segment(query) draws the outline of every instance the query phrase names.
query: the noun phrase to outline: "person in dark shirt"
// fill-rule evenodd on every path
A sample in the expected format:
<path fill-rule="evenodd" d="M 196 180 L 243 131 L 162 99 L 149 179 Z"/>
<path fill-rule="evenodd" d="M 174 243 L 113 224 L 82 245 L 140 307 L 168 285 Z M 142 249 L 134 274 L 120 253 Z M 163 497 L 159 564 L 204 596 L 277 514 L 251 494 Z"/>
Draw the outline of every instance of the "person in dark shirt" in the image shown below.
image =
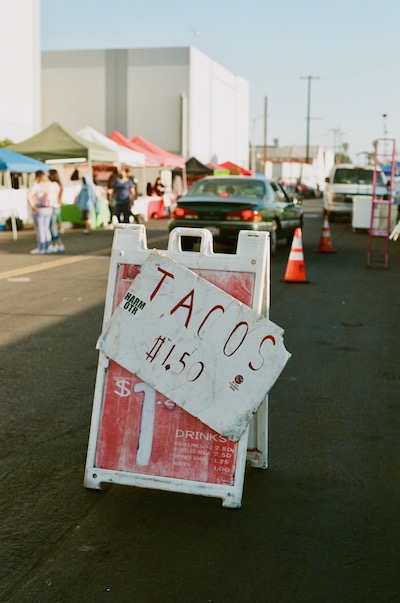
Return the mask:
<path fill-rule="evenodd" d="M 131 214 L 131 208 L 135 199 L 135 187 L 133 181 L 127 177 L 127 174 L 125 170 L 120 170 L 116 179 L 111 186 L 109 193 L 114 195 L 115 203 L 115 207 L 114 214 L 117 218 L 119 222 L 129 223 L 129 219 Z"/>

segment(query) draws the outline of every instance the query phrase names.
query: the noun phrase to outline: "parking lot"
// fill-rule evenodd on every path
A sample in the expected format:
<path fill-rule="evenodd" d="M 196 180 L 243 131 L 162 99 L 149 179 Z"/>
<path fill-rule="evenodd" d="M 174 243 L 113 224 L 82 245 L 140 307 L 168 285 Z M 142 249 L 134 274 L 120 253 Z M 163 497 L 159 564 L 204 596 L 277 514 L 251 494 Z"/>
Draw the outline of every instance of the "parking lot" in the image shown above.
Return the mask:
<path fill-rule="evenodd" d="M 0 600 L 5 603 L 133 603 L 183 602 L 194 603 L 392 603 L 400 600 L 399 573 L 400 562 L 399 459 L 400 340 L 399 336 L 400 280 L 400 241 L 390 243 L 389 268 L 366 268 L 367 233 L 353 231 L 349 222 L 338 219 L 330 227 L 335 254 L 316 253 L 322 228 L 321 200 L 304 200 L 303 248 L 308 284 L 283 282 L 290 249 L 281 241 L 271 264 L 271 319 L 285 329 L 285 346 L 293 355 L 270 393 L 268 470 L 247 467 L 241 509 L 224 509 L 218 499 L 114 485 L 99 491 L 84 489 L 83 480 L 97 363 L 96 341 L 101 329 L 113 232 L 102 229 L 86 237 L 79 229 L 64 233 L 65 255 L 31 256 L 28 251 L 36 245 L 33 229 L 21 231 L 16 242 L 9 232 L 0 232 L 0 270 L 1 478 L 0 505 L 2 510 L 1 537 Z M 168 234 L 165 219 L 147 223 L 148 248 L 166 249 Z"/>

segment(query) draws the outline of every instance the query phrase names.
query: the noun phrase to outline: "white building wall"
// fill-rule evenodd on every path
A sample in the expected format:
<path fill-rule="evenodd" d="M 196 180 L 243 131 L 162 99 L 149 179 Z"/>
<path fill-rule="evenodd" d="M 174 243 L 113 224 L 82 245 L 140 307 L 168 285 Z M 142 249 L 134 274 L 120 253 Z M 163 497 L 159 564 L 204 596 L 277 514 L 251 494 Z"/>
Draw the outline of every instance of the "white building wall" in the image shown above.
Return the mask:
<path fill-rule="evenodd" d="M 0 51 L 3 59 L 1 73 L 2 82 L 0 98 L 0 139 L 8 138 L 15 142 L 19 142 L 31 136 L 41 129 L 40 119 L 41 115 L 40 23 L 40 0 L 13 0 L 7 2 L 2 11 L 2 20 L 0 28 Z"/>
<path fill-rule="evenodd" d="M 207 56 L 193 48 L 190 48 L 190 75 L 188 104 L 188 156 L 194 156 L 205 164 L 215 158 L 212 142 L 212 62 Z"/>
<path fill-rule="evenodd" d="M 250 143 L 249 134 L 250 98 L 250 89 L 249 82 L 240 76 L 236 76 L 236 122 L 237 126 L 236 135 L 236 163 L 247 168 L 249 167 L 249 147 Z"/>
<path fill-rule="evenodd" d="M 169 48 L 167 49 L 128 49 L 128 79 L 127 131 L 129 138 L 139 135 L 172 152 L 181 154 L 181 94 L 188 94 L 189 88 L 189 48 Z"/>
<path fill-rule="evenodd" d="M 172 152 L 196 157 L 203 162 L 229 160 L 244 166 L 248 163 L 249 86 L 247 81 L 233 74 L 196 49 L 192 48 L 160 48 L 150 49 L 44 52 L 42 56 L 43 84 L 43 128 L 55 121 L 71 131 L 76 131 L 88 125 L 107 135 L 116 129 L 129 138 L 139 135 Z M 182 122 L 186 115 L 182 105 L 182 96 L 188 100 L 187 123 Z"/>
<path fill-rule="evenodd" d="M 249 134 L 248 130 L 249 116 L 249 85 L 247 81 L 224 68 L 196 49 L 190 48 L 190 82 L 189 133 L 189 154 L 195 156 L 202 162 L 212 161 L 217 162 L 231 161 L 247 167 L 248 163 L 248 154 Z"/>
<path fill-rule="evenodd" d="M 104 133 L 106 124 L 105 119 L 106 113 L 105 98 L 105 51 L 101 50 L 97 51 L 55 51 L 42 53 L 42 127 L 45 128 L 55 121 L 73 133 L 88 125 Z"/>
<path fill-rule="evenodd" d="M 212 67 L 211 82 L 211 99 L 212 103 L 211 126 L 211 137 L 212 153 L 217 162 L 231 161 L 236 162 L 236 128 L 235 83 L 234 78 L 229 77 L 229 72 L 219 66 L 214 64 Z"/>

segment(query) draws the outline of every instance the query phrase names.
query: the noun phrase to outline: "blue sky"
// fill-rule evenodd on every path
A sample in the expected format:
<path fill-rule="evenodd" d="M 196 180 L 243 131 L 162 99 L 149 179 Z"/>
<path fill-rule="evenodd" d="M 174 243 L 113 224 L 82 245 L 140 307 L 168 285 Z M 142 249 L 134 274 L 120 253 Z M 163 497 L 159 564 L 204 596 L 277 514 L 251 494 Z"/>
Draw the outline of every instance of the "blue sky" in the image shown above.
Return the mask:
<path fill-rule="evenodd" d="M 383 3 L 372 0 L 170 0 L 42 0 L 42 50 L 115 48 L 178 47 L 192 45 L 231 71 L 247 79 L 250 84 L 250 137 L 254 132 L 258 145 L 263 143 L 264 97 L 268 99 L 267 139 L 269 145 L 277 138 L 280 144 L 306 144 L 308 85 L 307 77 L 312 76 L 310 101 L 310 143 L 327 146 L 347 142 L 352 160 L 362 159 L 358 154 L 371 150 L 374 139 L 384 137 L 395 138 L 400 150 L 400 78 L 398 73 L 400 62 L 400 0 L 387 0 Z"/>

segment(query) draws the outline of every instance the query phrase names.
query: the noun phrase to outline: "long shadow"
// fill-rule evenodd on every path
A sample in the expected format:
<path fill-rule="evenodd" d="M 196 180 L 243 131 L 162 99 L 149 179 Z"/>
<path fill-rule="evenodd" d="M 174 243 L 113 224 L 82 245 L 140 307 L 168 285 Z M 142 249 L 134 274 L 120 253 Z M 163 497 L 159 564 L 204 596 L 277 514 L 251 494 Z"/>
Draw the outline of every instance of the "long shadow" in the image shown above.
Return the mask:
<path fill-rule="evenodd" d="M 98 305 L 48 328 L 39 330 L 14 344 L 0 348 L 1 404 L 0 408 L 1 470 L 0 506 L 2 510 L 2 520 L 0 526 L 0 546 L 2 563 L 0 569 L 0 598 L 3 602 L 25 576 L 81 519 L 95 502 L 92 492 L 83 488 L 83 476 L 97 363 L 96 339 L 101 330 L 103 307 Z"/>
<path fill-rule="evenodd" d="M 305 250 L 311 278 L 311 285 L 288 285 L 280 281 L 287 258 L 283 248 L 273 262 L 272 305 L 271 319 L 287 330 L 284 338 L 293 357 L 270 394 L 270 468 L 266 471 L 247 468 L 242 510 L 222 509 L 220 500 L 116 485 L 99 492 L 82 487 L 97 362 L 96 340 L 101 330 L 103 306 L 99 304 L 0 349 L 1 400 L 0 411 L 1 465 L 0 598 L 4 603 L 47 602 L 130 603 L 233 601 L 262 603 L 280 601 L 394 601 L 398 595 L 399 537 L 398 386 L 400 382 L 397 308 L 399 304 L 400 244 L 392 253 L 393 268 L 385 272 L 367 270 L 363 264 L 365 241 L 340 224 L 333 231 L 337 254 L 325 256 L 314 253 L 320 230 L 320 220 L 306 233 Z"/>

